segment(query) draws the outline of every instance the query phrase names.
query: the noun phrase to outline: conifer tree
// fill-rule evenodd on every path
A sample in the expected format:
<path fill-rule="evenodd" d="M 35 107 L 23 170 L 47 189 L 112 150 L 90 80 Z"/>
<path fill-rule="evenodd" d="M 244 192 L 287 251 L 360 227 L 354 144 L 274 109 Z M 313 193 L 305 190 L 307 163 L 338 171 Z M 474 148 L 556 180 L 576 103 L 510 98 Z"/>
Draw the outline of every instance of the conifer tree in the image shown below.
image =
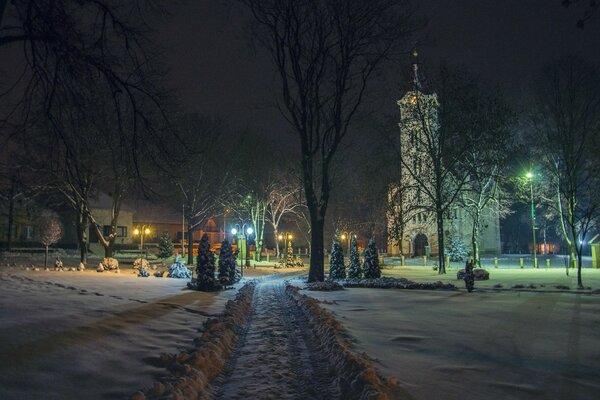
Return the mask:
<path fill-rule="evenodd" d="M 226 239 L 222 241 L 218 264 L 219 268 L 219 279 L 220 283 L 224 286 L 232 285 L 237 282 L 239 278 L 236 273 L 236 257 L 233 253 L 231 243 Z"/>
<path fill-rule="evenodd" d="M 374 238 L 370 238 L 368 246 L 365 252 L 365 259 L 362 268 L 362 270 L 365 279 L 376 279 L 381 277 L 381 273 L 376 245 Z"/>
<path fill-rule="evenodd" d="M 330 264 L 329 280 L 346 279 L 346 272 L 344 262 L 343 250 L 339 240 L 339 234 L 336 232 L 333 239 L 331 255 Z"/>
<path fill-rule="evenodd" d="M 358 247 L 356 238 L 354 237 L 351 242 L 350 263 L 348 270 L 348 279 L 359 279 L 362 277 L 362 273 L 358 251 Z"/>
<path fill-rule="evenodd" d="M 158 247 L 158 258 L 164 259 L 172 256 L 174 251 L 174 247 L 171 239 L 168 233 L 165 232 L 160 235 Z"/>
<path fill-rule="evenodd" d="M 210 242 L 207 234 L 204 234 L 201 239 L 199 246 L 197 261 L 197 282 L 196 289 L 202 291 L 214 291 L 220 289 L 221 287 L 220 283 L 215 278 L 215 259 L 214 254 L 210 249 Z"/>
<path fill-rule="evenodd" d="M 295 261 L 293 253 L 293 248 L 291 240 L 288 240 L 287 252 L 286 259 L 286 266 L 287 268 L 291 268 L 295 266 Z"/>

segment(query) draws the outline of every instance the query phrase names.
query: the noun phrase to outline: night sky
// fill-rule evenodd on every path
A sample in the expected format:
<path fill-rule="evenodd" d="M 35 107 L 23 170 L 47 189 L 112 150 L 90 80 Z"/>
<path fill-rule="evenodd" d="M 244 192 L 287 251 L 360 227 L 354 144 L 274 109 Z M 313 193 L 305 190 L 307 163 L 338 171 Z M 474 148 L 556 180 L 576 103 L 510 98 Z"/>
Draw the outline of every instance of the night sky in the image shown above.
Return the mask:
<path fill-rule="evenodd" d="M 583 13 L 584 4 L 566 9 L 562 7 L 559 0 L 424 0 L 413 2 L 419 6 L 419 15 L 428 18 L 428 23 L 410 42 L 419 41 L 420 62 L 433 69 L 441 61 L 458 66 L 463 66 L 490 85 L 497 85 L 509 96 L 517 101 L 525 92 L 535 72 L 546 62 L 562 54 L 574 53 L 600 63 L 600 15 L 595 15 L 586 25 L 584 31 L 575 27 L 576 21 Z M 167 65 L 171 72 L 169 80 L 173 86 L 179 89 L 183 106 L 186 111 L 208 114 L 219 114 L 227 119 L 233 126 L 267 130 L 287 129 L 273 105 L 273 100 L 278 94 L 276 80 L 267 57 L 252 47 L 246 17 L 240 4 L 234 1 L 186 1 L 170 9 L 173 16 L 157 27 L 158 41 L 166 49 Z M 405 84 L 401 71 L 409 64 L 408 58 L 392 68 L 399 70 L 397 76 L 377 99 L 385 111 L 392 112 Z"/>

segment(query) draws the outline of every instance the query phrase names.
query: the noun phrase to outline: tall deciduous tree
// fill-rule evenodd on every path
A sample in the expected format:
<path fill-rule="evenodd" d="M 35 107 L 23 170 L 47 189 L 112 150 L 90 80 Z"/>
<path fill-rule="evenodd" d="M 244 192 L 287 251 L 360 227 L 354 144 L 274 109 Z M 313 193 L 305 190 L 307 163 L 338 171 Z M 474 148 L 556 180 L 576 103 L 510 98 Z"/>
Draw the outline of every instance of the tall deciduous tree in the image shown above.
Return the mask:
<path fill-rule="evenodd" d="M 367 88 L 377 70 L 410 33 L 414 26 L 410 24 L 411 9 L 408 1 L 393 0 L 351 1 L 335 0 L 331 1 L 315 0 L 239 0 L 248 6 L 256 23 L 256 38 L 271 56 L 281 83 L 281 111 L 296 133 L 300 144 L 303 185 L 311 222 L 311 252 L 309 276 L 309 282 L 324 280 L 324 226 L 331 190 L 331 171 L 335 155 L 366 95 Z"/>
<path fill-rule="evenodd" d="M 298 217 L 301 210 L 305 205 L 302 194 L 302 187 L 300 182 L 295 179 L 291 174 L 280 174 L 274 180 L 270 186 L 267 202 L 267 217 L 269 222 L 273 228 L 274 239 L 276 244 L 276 256 L 280 256 L 279 240 L 278 239 L 280 223 L 286 218 L 293 217 Z"/>
<path fill-rule="evenodd" d="M 600 214 L 600 162 L 596 153 L 600 143 L 600 71 L 598 67 L 576 57 L 564 57 L 549 64 L 542 72 L 536 84 L 533 125 L 536 133 L 543 139 L 535 141 L 543 158 L 545 167 L 555 194 L 554 199 L 563 235 L 571 253 L 577 258 L 577 279 L 579 288 L 583 288 L 581 272 L 583 245 L 590 230 L 598 225 Z"/>

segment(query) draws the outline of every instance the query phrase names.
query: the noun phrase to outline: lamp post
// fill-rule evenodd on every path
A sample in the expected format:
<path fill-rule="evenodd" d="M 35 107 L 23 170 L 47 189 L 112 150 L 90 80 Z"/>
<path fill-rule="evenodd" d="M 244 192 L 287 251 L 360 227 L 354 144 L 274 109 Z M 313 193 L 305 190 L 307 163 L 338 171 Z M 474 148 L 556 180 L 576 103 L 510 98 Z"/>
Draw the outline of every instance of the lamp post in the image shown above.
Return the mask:
<path fill-rule="evenodd" d="M 231 234 L 239 239 L 241 238 L 243 237 L 245 239 L 244 248 L 244 256 L 246 268 L 250 266 L 250 263 L 248 255 L 248 237 L 253 234 L 253 230 L 252 225 L 251 227 L 249 223 L 245 223 L 241 226 L 241 230 L 239 224 L 236 224 L 234 228 L 231 229 Z M 243 262 L 240 257 L 240 267 L 241 275 L 243 278 Z M 238 239 L 238 245 L 239 241 Z"/>
<path fill-rule="evenodd" d="M 143 255 L 144 249 L 144 236 L 150 235 L 151 231 L 149 227 L 145 225 L 140 226 L 142 227 L 136 228 L 135 228 L 133 232 L 134 236 L 140 235 L 140 264 L 142 264 Z"/>
<path fill-rule="evenodd" d="M 347 239 L 348 240 L 347 244 L 348 248 L 348 256 L 350 256 L 351 250 L 351 239 L 354 237 L 356 237 L 356 235 L 353 236 L 353 232 L 351 231 L 349 231 L 349 232 L 341 234 L 340 239 L 343 241 Z"/>
<path fill-rule="evenodd" d="M 294 236 L 290 233 L 282 233 L 284 234 L 279 234 L 278 238 L 280 241 L 285 239 L 284 244 L 285 242 L 285 248 L 284 246 L 285 251 L 285 255 L 284 256 L 286 261 L 286 265 L 287 267 L 288 259 L 288 253 L 289 247 Z"/>
<path fill-rule="evenodd" d="M 536 229 L 535 222 L 535 213 L 533 193 L 533 178 L 534 176 L 532 172 L 527 172 L 526 177 L 530 184 L 530 189 L 531 211 L 532 230 L 533 244 L 533 260 L 534 268 L 537 268 L 537 249 L 535 229 Z"/>

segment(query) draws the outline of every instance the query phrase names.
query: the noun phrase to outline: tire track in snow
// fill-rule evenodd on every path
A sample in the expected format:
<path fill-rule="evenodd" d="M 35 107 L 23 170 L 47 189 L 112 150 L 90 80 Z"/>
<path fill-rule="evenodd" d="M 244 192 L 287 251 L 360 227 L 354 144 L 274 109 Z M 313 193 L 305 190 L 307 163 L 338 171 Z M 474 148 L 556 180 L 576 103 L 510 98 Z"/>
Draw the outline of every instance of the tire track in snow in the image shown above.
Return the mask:
<path fill-rule="evenodd" d="M 329 373 L 327 358 L 319 351 L 318 340 L 311 330 L 303 313 L 285 294 L 285 284 L 280 281 L 264 281 L 256 287 L 253 302 L 253 310 L 236 348 L 222 375 L 216 379 L 213 388 L 214 399 L 335 399 L 340 397 L 334 377 Z"/>

